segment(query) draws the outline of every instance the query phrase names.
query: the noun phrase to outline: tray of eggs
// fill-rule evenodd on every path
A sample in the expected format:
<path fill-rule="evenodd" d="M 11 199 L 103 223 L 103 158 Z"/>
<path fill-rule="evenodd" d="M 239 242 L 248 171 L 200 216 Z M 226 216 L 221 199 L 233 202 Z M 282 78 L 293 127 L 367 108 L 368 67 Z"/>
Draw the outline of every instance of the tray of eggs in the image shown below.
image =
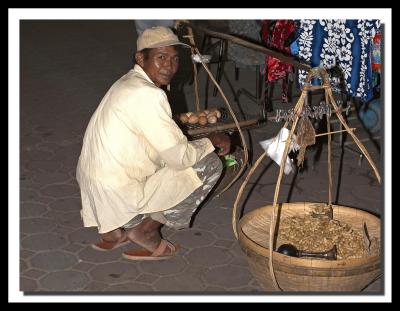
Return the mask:
<path fill-rule="evenodd" d="M 190 128 L 206 127 L 216 125 L 217 123 L 225 121 L 227 118 L 227 113 L 223 108 L 219 109 L 213 108 L 215 109 L 208 109 L 196 112 L 192 112 L 182 113 L 178 115 L 176 119 L 180 124 Z"/>

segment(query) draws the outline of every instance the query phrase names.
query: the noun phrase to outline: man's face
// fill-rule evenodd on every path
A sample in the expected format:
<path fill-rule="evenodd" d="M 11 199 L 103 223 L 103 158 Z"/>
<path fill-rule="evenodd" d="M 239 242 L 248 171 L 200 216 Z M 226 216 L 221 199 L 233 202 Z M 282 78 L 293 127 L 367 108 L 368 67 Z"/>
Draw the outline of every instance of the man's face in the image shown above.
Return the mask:
<path fill-rule="evenodd" d="M 145 59 L 144 55 L 140 52 L 136 54 L 136 61 L 142 68 L 157 87 L 163 86 L 169 84 L 172 78 L 178 70 L 179 60 L 178 52 L 175 46 L 168 46 L 164 47 L 156 48 L 150 50 L 148 59 Z"/>

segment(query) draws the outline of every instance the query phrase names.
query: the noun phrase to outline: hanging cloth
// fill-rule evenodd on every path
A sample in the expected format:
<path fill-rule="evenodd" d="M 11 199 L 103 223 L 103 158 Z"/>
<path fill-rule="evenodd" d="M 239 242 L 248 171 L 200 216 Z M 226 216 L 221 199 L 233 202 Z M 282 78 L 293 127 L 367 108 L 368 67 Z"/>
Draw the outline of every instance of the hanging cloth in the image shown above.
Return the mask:
<path fill-rule="evenodd" d="M 298 40 L 299 50 L 299 58 L 308 63 L 313 67 L 317 67 L 321 64 L 325 69 L 339 69 L 340 76 L 330 76 L 330 82 L 334 91 L 346 91 L 348 95 L 361 98 L 362 101 L 367 101 L 373 97 L 372 88 L 371 47 L 371 42 L 380 26 L 380 20 L 300 20 L 300 36 Z M 308 72 L 299 69 L 299 83 L 302 88 Z"/>
<path fill-rule="evenodd" d="M 285 43 L 292 37 L 295 30 L 294 20 L 263 20 L 261 32 L 263 42 L 270 48 L 282 52 L 287 55 L 291 54 L 290 46 Z M 274 57 L 267 55 L 265 59 L 265 67 L 264 72 L 267 80 L 270 82 L 276 81 L 282 78 L 282 101 L 287 103 L 287 98 L 288 86 L 287 81 L 288 77 L 288 73 L 293 72 L 293 66 L 281 61 Z"/>

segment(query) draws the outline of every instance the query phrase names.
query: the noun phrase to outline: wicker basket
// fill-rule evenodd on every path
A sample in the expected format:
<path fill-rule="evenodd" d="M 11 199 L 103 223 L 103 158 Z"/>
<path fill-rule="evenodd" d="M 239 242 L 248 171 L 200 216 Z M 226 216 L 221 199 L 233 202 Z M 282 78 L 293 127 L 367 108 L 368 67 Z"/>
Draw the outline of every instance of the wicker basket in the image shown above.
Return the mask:
<path fill-rule="evenodd" d="M 283 291 L 289 291 L 360 291 L 373 281 L 381 274 L 380 267 L 380 255 L 375 255 L 360 259 L 335 260 L 335 261 L 292 257 L 273 252 L 273 262 L 276 280 Z M 269 252 L 269 233 L 272 205 L 267 205 L 246 214 L 239 222 L 239 242 L 242 249 L 246 254 L 248 263 L 253 274 L 261 286 L 266 290 L 275 290 L 268 266 Z M 367 225 L 369 233 L 371 239 L 375 237 L 380 241 L 380 220 L 372 214 L 353 208 L 333 204 L 334 218 L 350 225 L 355 229 L 362 230 L 364 221 Z M 280 219 L 292 216 L 296 214 L 303 215 L 309 211 L 309 205 L 314 203 L 303 202 L 305 203 L 282 203 Z"/>
<path fill-rule="evenodd" d="M 288 138 L 286 139 L 285 148 L 280 164 L 280 170 L 276 185 L 273 204 L 259 208 L 247 214 L 238 222 L 237 217 L 237 207 L 246 185 L 257 167 L 266 156 L 267 151 L 261 155 L 250 170 L 237 195 L 234 205 L 232 216 L 233 231 L 247 257 L 251 270 L 258 281 L 266 290 L 299 291 L 360 291 L 381 275 L 380 266 L 380 255 L 374 255 L 359 259 L 350 259 L 333 261 L 304 258 L 299 258 L 287 256 L 274 251 L 276 246 L 274 241 L 279 223 L 283 219 L 297 214 L 302 217 L 311 210 L 310 205 L 316 203 L 288 203 L 278 204 L 279 191 L 286 159 L 293 134 L 306 102 L 307 92 L 312 90 L 325 89 L 325 102 L 330 104 L 345 129 L 354 140 L 372 167 L 380 184 L 381 181 L 380 175 L 367 150 L 358 138 L 354 135 L 342 116 L 333 96 L 327 72 L 321 67 L 311 69 L 306 80 L 306 84 L 294 109 L 294 118 Z M 333 212 L 333 218 L 346 223 L 357 229 L 363 229 L 364 221 L 369 229 L 370 239 L 376 238 L 380 241 L 380 220 L 372 214 L 353 208 L 332 204 L 332 182 L 331 145 L 330 114 L 327 114 L 328 155 L 328 200 L 326 204 Z M 320 77 L 323 82 L 323 86 L 311 86 L 310 82 L 313 77 Z M 287 128 L 289 122 L 287 121 L 283 127 Z M 270 248 L 271 243 L 275 246 Z"/>

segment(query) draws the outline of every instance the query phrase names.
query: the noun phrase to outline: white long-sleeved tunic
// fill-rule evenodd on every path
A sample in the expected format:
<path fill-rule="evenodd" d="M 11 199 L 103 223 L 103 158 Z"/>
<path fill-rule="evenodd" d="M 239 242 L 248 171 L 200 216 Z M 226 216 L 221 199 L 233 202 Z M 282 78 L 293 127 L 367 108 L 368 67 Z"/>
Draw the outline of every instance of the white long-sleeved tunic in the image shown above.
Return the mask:
<path fill-rule="evenodd" d="M 85 227 L 97 226 L 99 233 L 104 233 L 120 227 L 139 214 L 164 211 L 180 203 L 202 184 L 192 166 L 215 149 L 207 138 L 189 142 L 172 118 L 171 109 L 164 91 L 154 84 L 139 65 L 135 67 L 113 84 L 92 116 L 85 133 L 82 149 L 79 159 L 76 176 L 81 190 L 82 206 L 81 214 Z"/>

